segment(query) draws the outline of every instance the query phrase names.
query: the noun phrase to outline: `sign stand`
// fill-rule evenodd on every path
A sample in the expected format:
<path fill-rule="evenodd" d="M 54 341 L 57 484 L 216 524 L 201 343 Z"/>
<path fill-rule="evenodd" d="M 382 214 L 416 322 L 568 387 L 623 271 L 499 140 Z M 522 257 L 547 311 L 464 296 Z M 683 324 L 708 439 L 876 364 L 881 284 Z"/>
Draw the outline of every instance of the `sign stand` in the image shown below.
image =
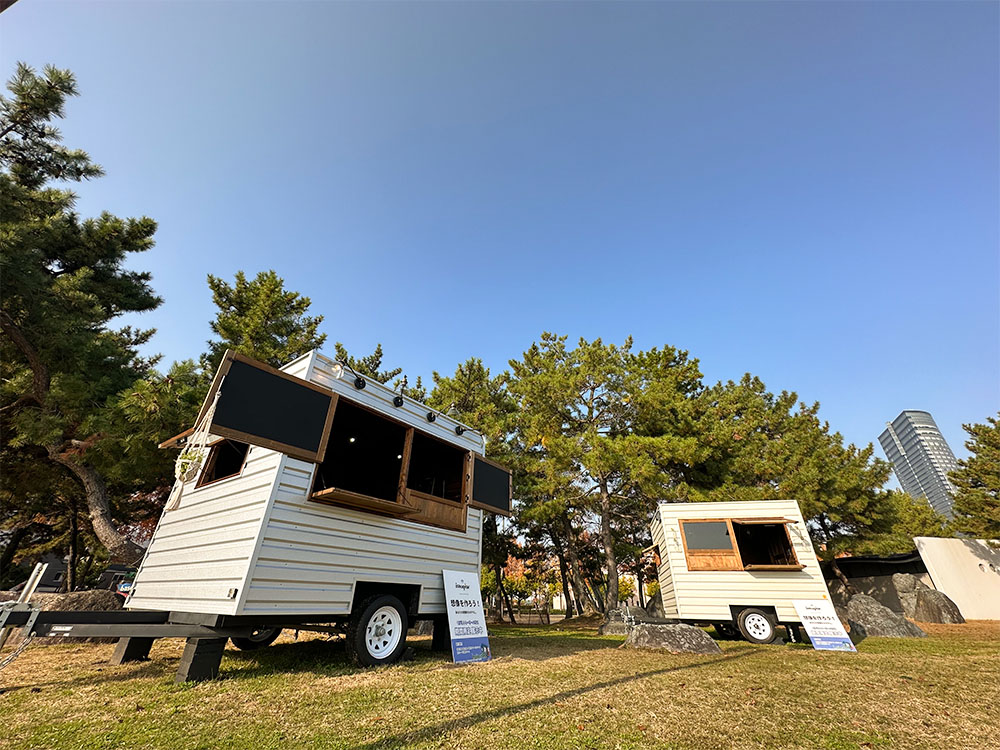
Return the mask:
<path fill-rule="evenodd" d="M 844 628 L 830 600 L 795 600 L 793 604 L 798 615 L 815 650 L 832 650 L 856 652 L 856 648 Z"/>
<path fill-rule="evenodd" d="M 489 661 L 491 656 L 478 574 L 467 572 L 443 570 L 445 600 L 447 608 L 452 655 L 454 663 Z"/>

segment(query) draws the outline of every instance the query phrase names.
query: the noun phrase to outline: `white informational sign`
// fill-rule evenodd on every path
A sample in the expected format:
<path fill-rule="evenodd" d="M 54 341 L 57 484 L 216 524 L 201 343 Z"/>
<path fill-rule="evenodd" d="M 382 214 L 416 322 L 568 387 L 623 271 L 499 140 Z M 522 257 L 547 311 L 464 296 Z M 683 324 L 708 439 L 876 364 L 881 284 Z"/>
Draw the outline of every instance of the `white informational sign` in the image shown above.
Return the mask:
<path fill-rule="evenodd" d="M 856 652 L 856 648 L 844 628 L 830 600 L 795 600 L 793 604 L 798 615 L 814 648 L 818 650 L 835 650 Z"/>
<path fill-rule="evenodd" d="M 444 587 L 453 657 L 453 661 L 457 663 L 490 660 L 491 656 L 486 625 L 479 578 L 477 573 L 443 570 Z"/>

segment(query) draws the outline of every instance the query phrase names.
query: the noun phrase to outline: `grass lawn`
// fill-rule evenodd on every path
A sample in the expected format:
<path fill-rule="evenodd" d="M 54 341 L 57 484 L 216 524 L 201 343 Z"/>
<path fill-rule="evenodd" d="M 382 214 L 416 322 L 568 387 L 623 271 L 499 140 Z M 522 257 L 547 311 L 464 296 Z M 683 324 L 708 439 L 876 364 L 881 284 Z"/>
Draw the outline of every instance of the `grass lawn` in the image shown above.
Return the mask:
<path fill-rule="evenodd" d="M 721 656 L 687 656 L 619 649 L 620 638 L 598 637 L 593 630 L 564 627 L 492 627 L 493 662 L 456 667 L 429 649 L 429 639 L 416 640 L 416 660 L 393 667 L 360 672 L 347 664 L 342 644 L 316 637 L 296 643 L 286 636 L 266 650 L 247 654 L 228 649 L 222 665 L 224 677 L 210 683 L 173 685 L 173 676 L 183 645 L 178 639 L 156 642 L 149 662 L 116 667 L 106 664 L 114 646 L 99 644 L 32 645 L 0 675 L 0 748 L 249 748 L 253 750 L 303 748 L 693 748 L 763 747 L 814 748 L 1000 748 L 1000 623 L 979 622 L 958 626 L 927 626 L 930 638 L 915 640 L 868 639 L 856 654 L 814 652 L 809 646 L 754 646 L 740 642 L 722 642 Z"/>

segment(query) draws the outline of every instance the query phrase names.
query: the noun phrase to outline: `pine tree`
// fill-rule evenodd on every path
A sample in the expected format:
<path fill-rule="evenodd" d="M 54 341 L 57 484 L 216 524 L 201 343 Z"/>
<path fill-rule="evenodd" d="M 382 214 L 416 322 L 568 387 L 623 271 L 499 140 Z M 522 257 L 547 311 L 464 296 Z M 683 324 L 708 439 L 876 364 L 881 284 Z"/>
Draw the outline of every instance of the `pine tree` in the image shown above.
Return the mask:
<path fill-rule="evenodd" d="M 1000 539 L 1000 412 L 996 417 L 987 417 L 985 424 L 974 424 L 962 425 L 971 438 L 965 444 L 971 454 L 969 458 L 958 461 L 959 469 L 950 475 L 957 491 L 954 499 L 952 528 L 956 531 L 979 538 Z"/>
<path fill-rule="evenodd" d="M 356 358 L 350 355 L 342 343 L 335 342 L 335 358 L 346 365 L 359 375 L 389 386 L 403 395 L 422 402 L 427 398 L 427 392 L 419 375 L 413 385 L 409 385 L 402 367 L 383 369 L 382 363 L 384 356 L 382 346 L 379 342 L 371 354 L 360 358 Z"/>
<path fill-rule="evenodd" d="M 230 349 L 278 368 L 310 350 L 321 347 L 327 336 L 317 332 L 323 316 L 307 316 L 311 302 L 310 298 L 285 290 L 283 281 L 274 270 L 261 271 L 253 280 L 248 281 L 243 271 L 237 271 L 233 285 L 220 278 L 210 275 L 206 278 L 218 311 L 210 329 L 220 338 L 208 342 L 209 351 L 202 359 L 203 368 L 210 375 L 215 372 L 226 350 Z"/>
<path fill-rule="evenodd" d="M 112 554 L 128 562 L 137 561 L 143 550 L 120 534 L 105 479 L 95 461 L 95 447 L 104 439 L 98 426 L 110 398 L 150 371 L 153 361 L 139 357 L 137 350 L 153 333 L 129 328 L 114 330 L 108 327 L 121 313 L 149 311 L 161 303 L 149 285 L 150 275 L 125 268 L 131 255 L 152 248 L 156 224 L 149 218 L 121 219 L 106 212 L 97 218 L 81 219 L 74 211 L 75 194 L 50 185 L 51 181 L 79 181 L 101 176 L 101 169 L 82 151 L 65 148 L 52 121 L 63 116 L 65 100 L 78 92 L 72 73 L 47 66 L 41 75 L 21 63 L 7 85 L 13 98 L 0 97 L 0 238 L 2 242 L 2 305 L 0 309 L 0 383 L 3 440 L 6 447 L 33 449 L 74 477 L 84 494 L 95 534 Z"/>

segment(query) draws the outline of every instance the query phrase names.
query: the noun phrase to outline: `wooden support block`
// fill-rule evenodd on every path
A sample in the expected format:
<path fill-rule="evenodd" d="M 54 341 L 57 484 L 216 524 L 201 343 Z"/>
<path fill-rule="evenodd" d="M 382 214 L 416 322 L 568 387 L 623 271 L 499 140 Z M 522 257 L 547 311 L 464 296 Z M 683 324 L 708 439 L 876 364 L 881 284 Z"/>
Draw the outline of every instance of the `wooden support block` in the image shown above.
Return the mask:
<path fill-rule="evenodd" d="M 216 678 L 219 674 L 222 657 L 227 638 L 188 638 L 175 678 L 176 683 L 191 681 L 202 681 Z"/>
<path fill-rule="evenodd" d="M 438 652 L 450 652 L 451 648 L 449 625 L 447 615 L 438 615 L 433 618 L 434 625 L 432 637 L 432 650 Z"/>
<path fill-rule="evenodd" d="M 130 637 L 123 637 L 118 639 L 111 661 L 112 664 L 118 665 L 131 662 L 148 660 L 150 650 L 154 640 L 153 638 Z"/>

